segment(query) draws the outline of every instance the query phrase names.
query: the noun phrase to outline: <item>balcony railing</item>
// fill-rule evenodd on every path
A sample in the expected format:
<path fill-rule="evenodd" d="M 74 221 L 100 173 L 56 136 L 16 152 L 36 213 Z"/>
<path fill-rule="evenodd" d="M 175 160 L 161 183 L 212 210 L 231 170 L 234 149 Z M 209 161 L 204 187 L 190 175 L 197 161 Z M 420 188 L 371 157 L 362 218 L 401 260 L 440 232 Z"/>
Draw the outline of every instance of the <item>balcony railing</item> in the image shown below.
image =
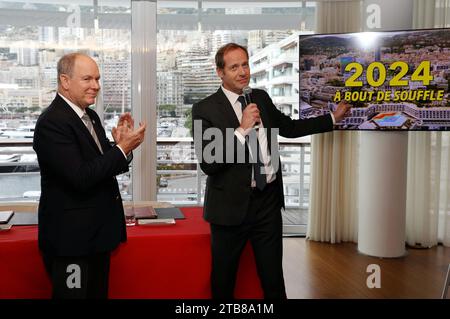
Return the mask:
<path fill-rule="evenodd" d="M 181 206 L 197 206 L 203 204 L 206 176 L 201 170 L 195 157 L 192 139 L 188 138 L 175 138 L 165 139 L 158 139 L 157 150 L 157 200 L 168 202 Z M 30 139 L 23 140 L 0 140 L 0 194 L 0 201 L 38 201 L 40 194 L 40 175 L 36 155 L 32 148 L 32 143 Z M 307 138 L 291 140 L 280 138 L 280 148 L 281 166 L 284 182 L 285 201 L 288 208 L 297 209 L 308 209 L 310 174 L 310 144 Z M 123 199 L 128 200 L 132 199 L 131 175 L 129 173 L 117 176 Z"/>

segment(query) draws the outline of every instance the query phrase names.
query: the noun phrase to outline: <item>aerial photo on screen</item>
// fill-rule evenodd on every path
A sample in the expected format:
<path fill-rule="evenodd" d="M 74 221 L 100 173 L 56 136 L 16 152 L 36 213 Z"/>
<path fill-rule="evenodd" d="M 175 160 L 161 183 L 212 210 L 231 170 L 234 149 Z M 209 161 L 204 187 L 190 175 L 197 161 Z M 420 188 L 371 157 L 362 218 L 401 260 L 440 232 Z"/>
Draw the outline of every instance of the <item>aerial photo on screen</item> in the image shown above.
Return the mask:
<path fill-rule="evenodd" d="M 300 35 L 299 65 L 300 69 L 300 118 L 309 118 L 332 112 L 341 100 L 348 100 L 352 106 L 349 116 L 337 124 L 337 129 L 356 130 L 450 130 L 450 29 L 434 29 L 428 30 L 381 32 L 368 32 L 341 34 L 313 35 Z"/>

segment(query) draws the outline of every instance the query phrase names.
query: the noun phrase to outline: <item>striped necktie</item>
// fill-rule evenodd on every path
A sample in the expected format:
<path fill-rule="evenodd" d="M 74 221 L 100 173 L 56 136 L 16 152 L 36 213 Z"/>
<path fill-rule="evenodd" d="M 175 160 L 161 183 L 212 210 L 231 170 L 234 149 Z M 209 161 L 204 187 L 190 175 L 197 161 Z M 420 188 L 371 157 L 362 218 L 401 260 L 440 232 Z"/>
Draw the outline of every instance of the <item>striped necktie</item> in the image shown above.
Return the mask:
<path fill-rule="evenodd" d="M 89 131 L 98 147 L 101 153 L 103 154 L 103 151 L 101 145 L 99 141 L 96 133 L 94 129 L 93 124 L 90 118 L 86 112 L 82 117 L 82 119 Z"/>
<path fill-rule="evenodd" d="M 262 160 L 261 149 L 260 145 L 259 140 L 256 135 L 258 133 L 254 130 L 252 130 L 249 135 L 253 135 L 251 136 L 257 138 L 256 152 L 257 154 L 255 163 L 253 163 L 254 178 L 256 185 L 257 188 L 262 191 L 265 187 L 267 183 L 266 176 L 266 175 L 261 172 L 264 168 L 264 165 Z M 243 112 L 247 104 L 244 97 L 245 96 L 239 96 L 238 100 L 241 104 L 242 110 Z"/>

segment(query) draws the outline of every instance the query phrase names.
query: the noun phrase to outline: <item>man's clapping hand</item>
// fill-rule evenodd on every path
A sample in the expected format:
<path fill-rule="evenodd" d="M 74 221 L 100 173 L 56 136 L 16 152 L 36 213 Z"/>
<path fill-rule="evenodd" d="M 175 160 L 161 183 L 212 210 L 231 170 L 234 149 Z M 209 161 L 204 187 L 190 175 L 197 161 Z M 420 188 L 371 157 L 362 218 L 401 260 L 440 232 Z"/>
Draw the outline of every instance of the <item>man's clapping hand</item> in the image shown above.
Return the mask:
<path fill-rule="evenodd" d="M 122 149 L 125 154 L 129 154 L 133 150 L 139 146 L 144 140 L 146 125 L 146 123 L 139 123 L 139 128 L 134 129 L 134 121 L 130 113 L 123 113 L 119 119 L 117 127 L 112 128 L 112 135 L 117 145 Z"/>

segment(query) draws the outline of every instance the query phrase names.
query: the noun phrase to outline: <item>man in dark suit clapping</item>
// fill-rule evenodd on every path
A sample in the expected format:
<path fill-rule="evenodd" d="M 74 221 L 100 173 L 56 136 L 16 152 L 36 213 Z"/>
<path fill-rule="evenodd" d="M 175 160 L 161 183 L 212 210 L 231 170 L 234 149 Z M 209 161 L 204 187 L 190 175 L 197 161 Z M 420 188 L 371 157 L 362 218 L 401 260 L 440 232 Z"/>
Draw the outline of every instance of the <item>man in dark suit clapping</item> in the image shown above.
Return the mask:
<path fill-rule="evenodd" d="M 58 92 L 52 103 L 40 116 L 36 125 L 33 143 L 33 147 L 37 155 L 41 173 L 41 195 L 39 205 L 39 247 L 42 253 L 45 266 L 51 278 L 53 289 L 53 298 L 107 298 L 109 276 L 110 254 L 120 243 L 126 241 L 126 232 L 122 202 L 117 181 L 115 176 L 128 171 L 128 165 L 132 158 L 132 150 L 136 148 L 143 142 L 146 124 L 141 124 L 139 128 L 134 129 L 134 121 L 129 113 L 123 114 L 120 118 L 117 126 L 112 132 L 115 143 L 113 147 L 107 138 L 99 117 L 89 106 L 94 104 L 100 88 L 99 82 L 100 76 L 96 62 L 88 56 L 80 53 L 74 53 L 63 56 L 57 64 Z"/>
<path fill-rule="evenodd" d="M 277 134 L 284 137 L 293 138 L 333 130 L 333 124 L 343 118 L 350 106 L 345 102 L 341 102 L 334 113 L 311 119 L 294 120 L 279 111 L 265 91 L 256 89 L 252 90 L 251 96 L 245 96 L 243 89 L 248 86 L 250 78 L 249 58 L 246 48 L 236 44 L 230 43 L 220 48 L 215 56 L 217 74 L 223 82 L 217 92 L 194 105 L 192 112 L 196 153 L 202 170 L 207 174 L 204 208 L 204 218 L 210 223 L 212 258 L 211 289 L 213 298 L 233 298 L 237 270 L 241 253 L 249 239 L 252 245 L 265 298 L 286 299 L 282 265 L 282 220 L 280 211 L 284 204 L 282 175 L 279 169 Z M 239 159 L 239 154 L 244 154 L 244 160 Z"/>

